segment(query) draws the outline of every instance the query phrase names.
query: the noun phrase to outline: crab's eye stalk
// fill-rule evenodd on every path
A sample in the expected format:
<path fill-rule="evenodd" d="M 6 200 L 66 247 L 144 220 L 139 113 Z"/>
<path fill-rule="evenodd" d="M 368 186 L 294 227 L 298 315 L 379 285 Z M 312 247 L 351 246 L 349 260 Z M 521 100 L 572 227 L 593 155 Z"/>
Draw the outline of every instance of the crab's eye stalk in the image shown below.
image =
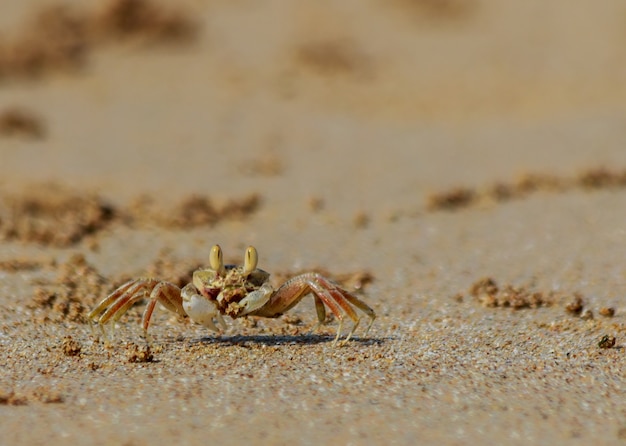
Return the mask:
<path fill-rule="evenodd" d="M 222 251 L 219 245 L 214 245 L 211 250 L 209 258 L 209 263 L 211 268 L 216 271 L 216 273 L 220 276 L 224 274 L 225 270 L 224 266 L 223 259 Z"/>
<path fill-rule="evenodd" d="M 258 255 L 257 251 L 253 246 L 249 246 L 246 251 L 244 259 L 244 274 L 247 275 L 254 271 L 256 269 L 258 262 Z"/>

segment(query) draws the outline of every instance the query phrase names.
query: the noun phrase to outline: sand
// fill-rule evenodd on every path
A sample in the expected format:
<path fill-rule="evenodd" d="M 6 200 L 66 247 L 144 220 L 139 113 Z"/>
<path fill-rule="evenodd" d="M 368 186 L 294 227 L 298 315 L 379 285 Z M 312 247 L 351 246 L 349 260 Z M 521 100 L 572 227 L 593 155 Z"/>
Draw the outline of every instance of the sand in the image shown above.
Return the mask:
<path fill-rule="evenodd" d="M 0 444 L 327 444 L 626 444 L 626 159 L 624 121 L 626 114 L 626 7 L 620 2 L 405 0 L 334 3 L 104 0 L 92 2 L 13 2 L 2 7 L 0 57 Z M 240 263 L 246 246 L 255 245 L 274 286 L 302 271 L 321 271 L 374 308 L 378 317 L 367 335 L 360 328 L 348 344 L 332 346 L 338 323 L 333 317 L 315 333 L 316 313 L 310 296 L 279 319 L 229 319 L 229 330 L 219 335 L 159 307 L 155 313 L 147 343 L 139 326 L 144 303 L 121 316 L 106 341 L 85 317 L 98 301 L 131 277 L 153 276 L 184 285 L 218 242 L 228 262 Z"/>

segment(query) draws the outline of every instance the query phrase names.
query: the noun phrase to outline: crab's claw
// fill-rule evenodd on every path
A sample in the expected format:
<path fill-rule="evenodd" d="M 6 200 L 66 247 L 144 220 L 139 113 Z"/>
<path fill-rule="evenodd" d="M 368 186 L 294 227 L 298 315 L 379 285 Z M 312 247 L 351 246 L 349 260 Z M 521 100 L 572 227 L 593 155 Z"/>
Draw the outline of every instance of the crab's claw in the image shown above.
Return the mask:
<path fill-rule="evenodd" d="M 216 319 L 223 330 L 226 330 L 227 327 L 216 305 L 205 297 L 199 294 L 193 284 L 189 284 L 182 289 L 181 294 L 183 302 L 181 302 L 186 313 L 193 321 L 206 327 L 214 331 L 219 331 L 218 327 L 215 324 L 214 319 Z"/>

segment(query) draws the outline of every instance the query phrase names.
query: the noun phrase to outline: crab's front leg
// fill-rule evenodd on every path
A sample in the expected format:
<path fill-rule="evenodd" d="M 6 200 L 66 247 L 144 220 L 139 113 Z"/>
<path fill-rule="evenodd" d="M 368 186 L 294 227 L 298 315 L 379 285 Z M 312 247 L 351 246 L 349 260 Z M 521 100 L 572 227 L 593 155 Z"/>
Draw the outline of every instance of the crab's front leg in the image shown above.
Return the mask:
<path fill-rule="evenodd" d="M 212 302 L 208 300 L 205 296 L 201 295 L 193 284 L 188 284 L 181 290 L 182 302 L 182 306 L 187 315 L 195 322 L 200 324 L 214 331 L 220 331 L 213 321 L 215 317 L 223 331 L 227 329 L 226 324 L 216 305 Z"/>
<path fill-rule="evenodd" d="M 185 316 L 185 312 L 182 304 L 181 289 L 176 285 L 169 282 L 161 281 L 153 288 L 150 294 L 149 301 L 144 311 L 142 318 L 142 326 L 146 335 L 154 309 L 155 309 L 157 302 L 164 306 L 168 310 L 181 316 Z"/>

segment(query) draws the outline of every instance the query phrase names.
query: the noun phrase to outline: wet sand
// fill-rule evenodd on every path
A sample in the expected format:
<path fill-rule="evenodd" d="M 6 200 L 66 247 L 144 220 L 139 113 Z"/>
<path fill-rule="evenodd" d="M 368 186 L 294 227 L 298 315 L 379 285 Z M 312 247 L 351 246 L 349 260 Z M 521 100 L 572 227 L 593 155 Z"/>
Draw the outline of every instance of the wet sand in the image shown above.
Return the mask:
<path fill-rule="evenodd" d="M 353 5 L 187 1 L 163 4 L 118 0 L 49 9 L 42 0 L 3 7 L 0 69 L 0 444 L 151 444 L 223 442 L 265 444 L 482 444 L 626 444 L 626 265 L 626 161 L 625 6 L 618 1 L 598 3 L 428 0 L 369 1 Z M 373 307 L 378 316 L 367 336 L 361 328 L 346 345 L 332 346 L 338 323 L 333 319 L 313 334 L 317 314 L 310 296 L 282 317 L 228 320 L 230 329 L 220 336 L 160 308 L 154 314 L 149 345 L 139 329 L 143 303 L 118 320 L 107 344 L 87 322 L 87 314 L 101 298 L 132 277 L 153 276 L 185 285 L 194 269 L 205 264 L 214 243 L 222 245 L 227 262 L 239 263 L 248 244 L 256 246 L 274 285 L 301 271 L 322 271 Z"/>

